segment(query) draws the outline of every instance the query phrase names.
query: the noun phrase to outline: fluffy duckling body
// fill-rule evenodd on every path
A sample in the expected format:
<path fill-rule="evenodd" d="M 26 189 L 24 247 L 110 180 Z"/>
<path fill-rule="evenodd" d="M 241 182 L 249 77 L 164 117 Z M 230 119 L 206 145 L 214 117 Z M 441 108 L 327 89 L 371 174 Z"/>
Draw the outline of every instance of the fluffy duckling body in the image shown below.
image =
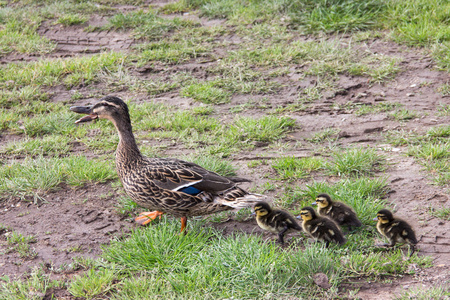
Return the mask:
<path fill-rule="evenodd" d="M 318 216 L 315 211 L 312 207 L 303 207 L 300 213 L 300 217 L 303 219 L 302 226 L 304 231 L 317 240 L 324 241 L 328 247 L 330 242 L 333 242 L 342 245 L 346 242 L 346 240 L 342 232 L 337 224 L 331 219 L 327 217 Z"/>
<path fill-rule="evenodd" d="M 390 211 L 386 209 L 381 209 L 377 214 L 377 218 L 373 219 L 378 221 L 376 226 L 379 233 L 386 237 L 389 240 L 390 244 L 383 245 L 385 246 L 393 247 L 397 243 L 406 243 L 410 245 L 412 249 L 411 257 L 415 251 L 415 246 L 418 242 L 414 231 L 410 225 L 405 221 L 395 217 L 393 215 Z"/>
<path fill-rule="evenodd" d="M 116 170 L 126 192 L 138 205 L 154 210 L 153 212 L 145 212 L 135 219 L 138 223 L 144 225 L 164 213 L 168 213 L 181 218 L 181 231 L 185 229 L 188 216 L 195 216 L 211 214 L 217 212 L 253 206 L 257 202 L 265 198 L 261 195 L 252 194 L 239 187 L 237 183 L 250 180 L 234 177 L 226 177 L 205 169 L 197 164 L 172 158 L 146 157 L 141 154 L 133 134 L 130 116 L 127 104 L 118 97 L 106 96 L 92 106 L 76 106 L 69 108 L 76 113 L 86 114 L 75 123 L 89 122 L 98 119 L 107 119 L 113 123 L 119 135 L 119 141 L 116 152 Z"/>
<path fill-rule="evenodd" d="M 279 241 L 282 245 L 284 242 L 284 234 L 291 230 L 296 230 L 301 231 L 302 227 L 298 223 L 294 216 L 287 212 L 282 210 L 276 209 L 272 209 L 270 205 L 266 202 L 262 201 L 254 204 L 254 209 L 256 216 L 256 220 L 259 227 L 265 230 L 269 231 L 273 233 L 278 234 Z"/>
<path fill-rule="evenodd" d="M 362 226 L 362 222 L 358 219 L 354 210 L 349 206 L 341 202 L 333 201 L 328 194 L 322 193 L 324 194 L 320 194 L 316 197 L 316 201 L 313 205 L 316 203 L 318 207 L 318 211 L 319 215 L 328 217 L 334 220 L 337 224 L 341 226 L 346 225 L 350 231 L 354 227 L 358 227 Z"/>

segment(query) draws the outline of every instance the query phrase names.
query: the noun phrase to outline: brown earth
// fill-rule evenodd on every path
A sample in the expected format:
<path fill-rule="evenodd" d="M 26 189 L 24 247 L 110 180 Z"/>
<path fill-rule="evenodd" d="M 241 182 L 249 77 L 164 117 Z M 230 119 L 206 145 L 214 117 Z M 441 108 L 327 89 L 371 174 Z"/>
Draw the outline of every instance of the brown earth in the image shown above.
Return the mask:
<path fill-rule="evenodd" d="M 424 133 L 430 128 L 443 124 L 449 124 L 450 117 L 436 115 L 438 104 L 450 103 L 437 91 L 440 86 L 449 82 L 449 74 L 436 69 L 431 59 L 419 49 L 412 49 L 382 40 L 371 40 L 362 45 L 360 50 L 400 57 L 402 70 L 393 80 L 383 84 L 369 84 L 367 78 L 341 75 L 339 83 L 340 92 L 315 102 L 305 111 L 289 114 L 300 126 L 283 141 L 295 144 L 300 142 L 301 147 L 281 153 L 301 157 L 312 155 L 314 146 L 304 141 L 315 133 L 326 128 L 336 128 L 341 130 L 338 143 L 342 146 L 357 145 L 373 147 L 388 157 L 390 165 L 383 175 L 388 178 L 390 192 L 387 199 L 395 209 L 397 213 L 412 224 L 421 240 L 418 247 L 421 255 L 433 256 L 435 267 L 417 271 L 417 275 L 394 279 L 389 283 L 371 283 L 364 280 L 355 281 L 349 288 L 360 287 L 357 297 L 364 299 L 388 299 L 411 288 L 425 288 L 450 282 L 450 224 L 430 215 L 429 207 L 450 207 L 448 187 L 433 185 L 428 173 L 412 158 L 405 155 L 406 147 L 392 147 L 384 142 L 384 134 L 390 130 L 401 129 Z M 113 237 L 125 234 L 136 226 L 132 221 L 120 215 L 115 208 L 120 191 L 115 190 L 109 184 L 99 185 L 89 185 L 79 188 L 61 186 L 58 191 L 45 194 L 37 202 L 11 198 L 0 203 L 0 223 L 23 235 L 34 235 L 37 241 L 32 246 L 37 255 L 32 259 L 22 258 L 16 252 L 10 252 L 0 256 L 0 274 L 16 278 L 26 274 L 34 267 L 43 265 L 55 276 L 72 276 L 72 271 L 64 272 L 65 267 L 73 263 L 72 257 L 98 257 L 101 252 L 101 246 L 107 244 Z M 57 43 L 57 48 L 49 57 L 66 57 L 89 54 L 105 50 L 128 51 L 135 40 L 126 33 L 113 31 L 87 33 L 80 27 L 63 27 L 44 23 L 38 32 Z M 300 66 L 287 75 L 276 78 L 284 87 L 275 95 L 234 96 L 231 103 L 215 107 L 215 114 L 225 120 L 234 117 L 228 109 L 245 101 L 259 102 L 262 97 L 267 97 L 266 106 L 274 108 L 292 103 L 297 99 L 299 90 L 315 84 L 315 78 L 299 79 L 298 74 L 301 70 Z M 256 170 L 248 168 L 247 162 L 262 156 L 269 160 L 282 155 L 262 144 L 240 157 L 232 157 L 234 165 L 238 166 L 238 175 L 254 180 L 247 188 L 255 187 L 269 180 L 264 175 L 274 173 L 270 167 L 263 165 Z M 374 104 L 379 102 L 400 103 L 406 109 L 416 111 L 419 117 L 407 122 L 400 122 L 388 117 L 387 112 L 355 117 L 352 110 L 335 104 L 344 104 L 350 101 L 361 104 Z M 137 76 L 167 76 L 181 70 L 191 72 L 193 76 L 200 78 L 208 76 L 204 69 L 215 62 L 204 63 L 193 60 L 185 64 L 161 67 L 156 70 L 151 68 L 144 72 L 135 72 Z M 254 220 L 240 221 L 231 219 L 223 223 L 210 225 L 223 229 L 225 234 L 236 231 L 261 234 L 266 238 L 275 239 L 273 235 L 260 231 Z M 136 101 L 155 101 L 182 108 L 198 104 L 172 92 L 155 97 L 144 95 L 133 95 Z M 62 87 L 52 89 L 52 101 L 69 100 L 71 91 Z M 35 60 L 41 57 L 12 54 L 1 58 L 1 63 L 24 60 Z M 163 155 L 179 157 L 184 154 L 185 149 L 173 145 Z M 8 252 L 5 241 L 7 232 L 3 230 L 0 234 L 0 253 Z M 256 107 L 242 112 L 247 115 L 260 116 L 266 112 Z M 1 144 L 21 137 L 2 132 L 0 139 Z M 89 25 L 96 26 L 105 22 L 104 17 L 97 16 L 90 20 Z M 107 94 L 106 86 L 96 85 L 97 92 Z M 239 39 L 227 36 L 229 43 L 239 45 Z M 71 299 L 67 293 L 61 292 L 60 299 Z M 127 98 L 128 92 L 123 90 L 116 95 Z M 268 194 L 274 197 L 284 191 L 277 190 Z M 208 26 L 212 21 L 198 19 Z M 305 185 L 306 180 L 299 180 L 297 185 Z M 92 102 L 96 99 L 87 99 L 78 103 Z M 83 92 L 85 88 L 79 86 L 78 91 Z M 97 195 L 109 195 L 100 199 Z"/>

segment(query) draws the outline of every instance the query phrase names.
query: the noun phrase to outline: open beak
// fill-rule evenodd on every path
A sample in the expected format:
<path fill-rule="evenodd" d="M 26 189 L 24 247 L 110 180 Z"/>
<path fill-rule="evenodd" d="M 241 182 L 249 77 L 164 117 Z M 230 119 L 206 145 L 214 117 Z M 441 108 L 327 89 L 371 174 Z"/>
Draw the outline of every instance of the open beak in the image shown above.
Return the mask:
<path fill-rule="evenodd" d="M 91 113 L 92 109 L 93 106 L 74 106 L 70 107 L 71 112 L 72 111 L 81 114 L 85 114 L 88 116 L 85 116 L 77 120 L 75 123 L 79 123 L 92 121 L 98 118 L 98 115 L 96 114 Z"/>

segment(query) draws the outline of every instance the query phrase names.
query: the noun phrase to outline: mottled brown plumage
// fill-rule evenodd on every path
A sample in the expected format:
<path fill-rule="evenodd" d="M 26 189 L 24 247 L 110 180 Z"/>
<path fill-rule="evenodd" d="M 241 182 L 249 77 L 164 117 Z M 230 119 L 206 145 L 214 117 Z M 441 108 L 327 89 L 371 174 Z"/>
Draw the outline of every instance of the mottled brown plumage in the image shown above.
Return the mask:
<path fill-rule="evenodd" d="M 301 231 L 302 229 L 295 218 L 288 212 L 282 210 L 276 209 L 272 209 L 268 203 L 262 201 L 254 204 L 254 209 L 256 216 L 256 220 L 258 224 L 262 229 L 278 234 L 279 241 L 282 245 L 284 242 L 284 235 L 290 230 L 296 230 Z"/>
<path fill-rule="evenodd" d="M 119 142 L 116 153 L 116 170 L 128 195 L 140 206 L 158 211 L 158 213 L 143 213 L 143 216 L 135 219 L 142 224 L 148 223 L 148 218 L 154 219 L 163 212 L 179 217 L 206 215 L 217 212 L 251 206 L 256 202 L 264 198 L 263 196 L 249 193 L 237 186 L 237 183 L 249 180 L 239 178 L 225 177 L 207 170 L 196 164 L 189 162 L 171 158 L 150 158 L 142 155 L 136 143 L 132 130 L 130 117 L 127 105 L 121 99 L 111 96 L 106 96 L 93 106 L 78 106 L 69 108 L 75 112 L 88 115 L 78 119 L 77 123 L 90 121 L 100 118 L 108 119 L 113 122 L 119 135 Z M 185 223 L 182 222 L 182 231 Z"/>
<path fill-rule="evenodd" d="M 397 243 L 406 243 L 410 245 L 412 249 L 411 256 L 415 251 L 415 246 L 418 242 L 414 231 L 410 225 L 405 221 L 395 217 L 393 215 L 390 211 L 386 209 L 381 209 L 377 214 L 377 218 L 373 219 L 378 221 L 376 226 L 379 233 L 386 237 L 389 240 L 390 244 L 383 244 L 386 246 L 393 247 Z"/>
<path fill-rule="evenodd" d="M 353 226 L 358 227 L 363 226 L 361 222 L 357 217 L 355 211 L 349 206 L 341 202 L 333 201 L 328 194 L 322 193 L 324 194 L 319 194 L 316 198 L 316 202 L 312 205 L 317 204 L 318 208 L 318 213 L 322 216 L 326 216 L 334 220 L 337 224 L 341 226 L 346 225 L 351 231 Z"/>
<path fill-rule="evenodd" d="M 300 216 L 303 220 L 302 224 L 303 230 L 316 239 L 325 242 L 328 248 L 330 241 L 341 245 L 345 244 L 346 240 L 339 227 L 333 220 L 327 217 L 318 216 L 315 211 L 312 207 L 305 207 L 301 209 Z"/>

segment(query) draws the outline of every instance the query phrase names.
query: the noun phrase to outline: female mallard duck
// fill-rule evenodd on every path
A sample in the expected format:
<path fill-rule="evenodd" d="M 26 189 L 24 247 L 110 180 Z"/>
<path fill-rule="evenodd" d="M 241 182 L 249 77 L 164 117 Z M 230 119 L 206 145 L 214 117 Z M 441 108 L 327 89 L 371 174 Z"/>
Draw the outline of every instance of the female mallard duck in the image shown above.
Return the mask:
<path fill-rule="evenodd" d="M 256 219 L 257 223 L 262 229 L 278 234 L 279 242 L 284 245 L 284 235 L 289 229 L 297 230 L 301 231 L 302 229 L 294 217 L 289 213 L 285 211 L 276 209 L 272 209 L 270 205 L 267 202 L 261 201 L 254 205 L 254 210 L 256 215 Z"/>
<path fill-rule="evenodd" d="M 342 245 L 346 242 L 346 240 L 339 227 L 335 222 L 327 217 L 322 217 L 317 215 L 315 211 L 312 207 L 305 207 L 301 209 L 300 216 L 303 220 L 302 224 L 303 230 L 316 239 L 319 240 L 325 241 L 327 248 L 330 242 L 333 242 Z"/>
<path fill-rule="evenodd" d="M 375 221 L 378 221 L 376 226 L 379 233 L 386 237 L 390 242 L 390 244 L 383 244 L 383 246 L 387 246 L 392 247 L 397 243 L 406 243 L 410 245 L 412 249 L 410 256 L 414 254 L 415 250 L 415 246 L 418 242 L 416 238 L 415 233 L 410 225 L 405 221 L 394 217 L 390 211 L 386 209 L 381 209 L 377 214 L 377 218 L 372 219 Z"/>
<path fill-rule="evenodd" d="M 76 106 L 69 108 L 74 112 L 87 115 L 79 119 L 75 123 L 87 122 L 97 119 L 107 119 L 111 121 L 118 131 L 119 141 L 116 152 L 116 170 L 128 195 L 139 205 L 156 211 L 142 213 L 135 220 L 143 226 L 164 213 L 168 213 L 181 218 L 181 232 L 185 229 L 188 216 L 199 216 L 227 210 L 244 208 L 252 205 L 263 198 L 263 196 L 249 193 L 237 186 L 238 182 L 249 181 L 241 178 L 225 177 L 205 169 L 193 163 L 171 158 L 149 158 L 142 155 L 139 150 L 133 134 L 128 107 L 120 98 L 112 96 L 106 96 L 97 103 L 91 106 Z"/>
<path fill-rule="evenodd" d="M 355 212 L 352 208 L 341 202 L 336 201 L 332 201 L 330 196 L 325 193 L 321 193 L 316 198 L 316 202 L 313 203 L 313 205 L 317 204 L 318 208 L 318 213 L 322 216 L 326 216 L 334 220 L 339 226 L 347 225 L 349 230 L 352 230 L 352 226 L 358 227 L 363 226 L 361 222 L 357 217 Z"/>

